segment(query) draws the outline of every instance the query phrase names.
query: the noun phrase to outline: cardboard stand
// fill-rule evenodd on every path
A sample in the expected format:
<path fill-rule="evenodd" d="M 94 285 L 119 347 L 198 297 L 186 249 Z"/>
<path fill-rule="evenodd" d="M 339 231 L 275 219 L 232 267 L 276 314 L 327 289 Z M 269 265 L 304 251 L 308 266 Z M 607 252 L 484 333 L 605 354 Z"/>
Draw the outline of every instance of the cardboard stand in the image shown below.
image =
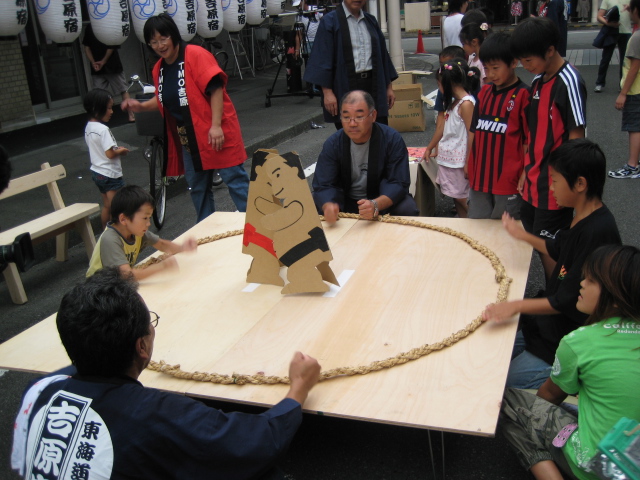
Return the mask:
<path fill-rule="evenodd" d="M 288 267 L 287 275 L 288 284 L 281 290 L 282 294 L 321 292 L 327 292 L 329 288 L 325 281 L 339 285 L 329 263 L 333 258 L 327 241 L 298 155 L 293 151 L 279 156 L 275 150 L 257 150 L 253 156 L 242 252 L 254 257 L 247 275 L 247 283 L 285 284 L 279 274 L 281 264 Z"/>

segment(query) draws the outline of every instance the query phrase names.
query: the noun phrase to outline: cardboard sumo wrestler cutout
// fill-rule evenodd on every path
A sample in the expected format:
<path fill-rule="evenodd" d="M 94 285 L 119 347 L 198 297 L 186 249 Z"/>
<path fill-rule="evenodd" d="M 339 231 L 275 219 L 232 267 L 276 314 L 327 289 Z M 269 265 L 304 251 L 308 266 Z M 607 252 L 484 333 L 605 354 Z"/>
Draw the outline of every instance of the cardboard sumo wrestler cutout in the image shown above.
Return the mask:
<path fill-rule="evenodd" d="M 298 156 L 294 151 L 279 156 L 274 150 L 258 150 L 253 155 L 242 252 L 254 257 L 247 275 L 247 282 L 284 285 L 279 273 L 280 265 L 288 266 L 287 275 L 288 284 L 281 290 L 282 294 L 320 292 L 325 292 L 330 289 L 324 281 L 339 285 L 329 263 L 333 258 L 318 216 L 308 184 Z"/>
<path fill-rule="evenodd" d="M 284 281 L 279 274 L 281 264 L 274 249 L 273 242 L 273 232 L 267 229 L 262 223 L 262 219 L 265 215 L 274 213 L 282 208 L 281 204 L 272 194 L 268 176 L 261 171 L 267 156 L 271 153 L 278 154 L 277 150 L 259 150 L 253 153 L 245 221 L 242 252 L 253 257 L 251 265 L 247 273 L 247 283 L 253 283 L 270 284 L 284 286 Z M 256 201 L 262 205 L 260 211 L 256 206 Z"/>

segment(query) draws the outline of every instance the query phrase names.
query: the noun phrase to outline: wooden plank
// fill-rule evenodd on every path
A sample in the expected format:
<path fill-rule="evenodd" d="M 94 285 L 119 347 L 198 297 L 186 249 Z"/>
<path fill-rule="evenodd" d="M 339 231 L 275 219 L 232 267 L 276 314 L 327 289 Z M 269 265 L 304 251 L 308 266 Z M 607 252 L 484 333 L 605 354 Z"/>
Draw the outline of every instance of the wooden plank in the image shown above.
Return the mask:
<path fill-rule="evenodd" d="M 7 244 L 13 242 L 16 236 L 29 231 L 33 240 L 59 230 L 62 227 L 69 226 L 73 227 L 74 222 L 89 216 L 94 213 L 98 212 L 100 208 L 98 204 L 92 203 L 77 203 L 69 206 L 46 215 L 8 230 L 0 232 L 0 244 Z"/>
<path fill-rule="evenodd" d="M 332 267 L 338 274 L 345 269 L 356 269 L 355 273 L 339 296 L 333 299 L 304 295 L 283 298 L 270 312 L 218 361 L 202 362 L 201 355 L 187 353 L 177 361 L 186 371 L 197 364 L 197 370 L 230 374 L 234 372 L 251 374 L 261 371 L 269 375 L 286 375 L 289 358 L 296 349 L 317 357 L 325 369 L 350 365 L 360 365 L 386 358 L 426 343 L 436 342 L 462 328 L 493 300 L 497 289 L 488 261 L 457 239 L 441 234 L 408 227 L 359 222 L 332 249 L 334 260 Z M 514 322 L 498 327 L 492 325 L 484 327 L 457 345 L 412 363 L 369 375 L 328 381 L 315 388 L 305 406 L 306 410 L 342 417 L 486 435 L 494 434 L 516 326 Z M 429 219 L 434 223 L 463 227 L 500 253 L 511 276 L 518 277 L 511 288 L 511 298 L 522 298 L 531 250 L 507 237 L 499 222 Z M 286 387 L 198 385 L 187 390 L 188 395 L 267 405 L 275 404 L 286 391 Z"/>
<path fill-rule="evenodd" d="M 4 279 L 6 283 L 13 303 L 18 304 L 22 304 L 27 303 L 28 299 L 19 275 L 19 272 L 15 263 L 9 263 L 3 272 Z"/>
<path fill-rule="evenodd" d="M 66 177 L 66 172 L 63 165 L 56 165 L 56 166 L 49 168 L 11 180 L 6 190 L 0 194 L 0 200 L 19 194 L 46 184 L 55 181 L 62 179 Z"/>
<path fill-rule="evenodd" d="M 296 349 L 317 357 L 324 368 L 370 363 L 445 337 L 469 323 L 496 296 L 497 288 L 489 261 L 457 238 L 413 227 L 342 219 L 333 227 L 325 229 L 335 259 L 331 265 L 336 273 L 354 269 L 352 277 L 333 298 L 315 294 L 281 296 L 279 287 L 264 284 L 251 292 L 244 292 L 244 280 L 251 258 L 241 254 L 241 235 L 200 246 L 196 255 L 177 255 L 181 270 L 177 274 L 154 277 L 141 283 L 140 292 L 148 306 L 160 315 L 153 358 L 179 364 L 186 370 L 286 375 L 288 362 Z M 347 418 L 484 435 L 494 434 L 516 327 L 516 321 L 486 325 L 456 345 L 400 367 L 363 376 L 339 378 L 321 383 L 312 391 L 304 409 Z M 513 281 L 509 298 L 522 298 L 529 266 L 531 249 L 511 239 L 503 230 L 499 221 L 423 218 L 418 220 L 455 228 L 488 245 L 498 254 Z M 33 371 L 52 371 L 68 363 L 50 318 L 0 346 L 0 367 Z M 145 385 L 195 396 L 269 406 L 280 400 L 287 386 L 224 386 L 179 380 L 146 370 L 140 379 Z M 182 236 L 200 237 L 243 226 L 243 214 L 214 214 Z M 36 352 L 28 346 L 40 345 Z"/>

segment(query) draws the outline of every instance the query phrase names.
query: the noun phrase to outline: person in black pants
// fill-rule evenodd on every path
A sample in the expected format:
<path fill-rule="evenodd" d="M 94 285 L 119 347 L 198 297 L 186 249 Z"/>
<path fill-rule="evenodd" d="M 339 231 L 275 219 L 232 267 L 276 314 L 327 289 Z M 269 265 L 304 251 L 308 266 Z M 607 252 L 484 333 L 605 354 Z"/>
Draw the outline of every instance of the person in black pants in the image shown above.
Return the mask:
<path fill-rule="evenodd" d="M 595 89 L 595 93 L 601 93 L 606 84 L 606 77 L 609 65 L 616 47 L 618 47 L 620 61 L 619 72 L 620 79 L 622 76 L 622 66 L 624 61 L 627 45 L 631 35 L 631 26 L 629 13 L 624 7 L 623 0 L 603 0 L 597 16 L 598 22 L 609 27 L 618 29 L 617 42 L 609 46 L 603 48 L 601 61 L 599 66 Z M 605 17 L 607 10 L 617 5 L 620 13 L 619 21 L 615 21 L 609 22 Z"/>

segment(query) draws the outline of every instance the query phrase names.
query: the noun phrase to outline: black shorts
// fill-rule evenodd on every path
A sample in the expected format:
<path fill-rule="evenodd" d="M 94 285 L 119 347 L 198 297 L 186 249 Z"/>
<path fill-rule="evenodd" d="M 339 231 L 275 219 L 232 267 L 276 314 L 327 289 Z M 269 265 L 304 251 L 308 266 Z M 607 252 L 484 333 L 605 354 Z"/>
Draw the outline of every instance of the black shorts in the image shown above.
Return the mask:
<path fill-rule="evenodd" d="M 562 208 L 558 210 L 548 210 L 535 207 L 526 201 L 522 201 L 520 209 L 520 214 L 521 220 L 526 231 L 532 234 L 545 238 L 555 238 L 555 234 L 561 229 L 569 226 L 573 218 L 573 209 L 569 208 Z"/>

